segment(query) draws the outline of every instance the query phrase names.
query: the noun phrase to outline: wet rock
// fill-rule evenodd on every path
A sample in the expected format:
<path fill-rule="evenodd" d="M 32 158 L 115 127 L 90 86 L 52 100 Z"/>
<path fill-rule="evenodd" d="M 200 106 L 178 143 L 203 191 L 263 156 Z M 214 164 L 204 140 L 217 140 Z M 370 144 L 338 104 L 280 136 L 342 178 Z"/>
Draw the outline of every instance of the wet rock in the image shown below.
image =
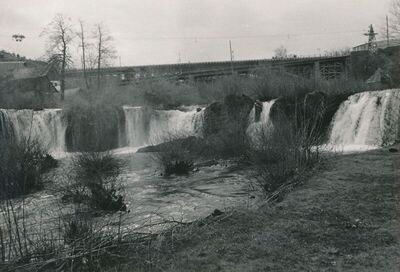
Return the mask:
<path fill-rule="evenodd" d="M 223 102 L 217 102 L 213 103 L 206 108 L 204 113 L 204 117 L 203 132 L 206 137 L 210 135 L 215 134 L 221 131 L 225 131 L 229 130 L 238 125 L 241 126 L 247 126 L 248 115 L 252 108 L 254 103 L 252 99 L 244 95 L 230 95 L 225 98 Z"/>
<path fill-rule="evenodd" d="M 148 146 L 141 148 L 136 152 L 139 153 L 144 153 L 161 152 L 161 151 L 170 149 L 171 145 L 175 145 L 184 150 L 189 151 L 195 152 L 197 148 L 198 148 L 204 145 L 204 140 L 200 138 L 192 136 L 190 136 L 190 137 L 177 139 L 169 142 L 167 142 L 152 146 Z"/>
<path fill-rule="evenodd" d="M 41 164 L 41 168 L 42 172 L 45 172 L 53 168 L 56 168 L 58 165 L 58 161 L 51 156 L 50 154 L 46 154 Z"/>
<path fill-rule="evenodd" d="M 215 209 L 211 215 L 214 217 L 223 215 L 225 213 L 219 210 L 220 209 Z"/>

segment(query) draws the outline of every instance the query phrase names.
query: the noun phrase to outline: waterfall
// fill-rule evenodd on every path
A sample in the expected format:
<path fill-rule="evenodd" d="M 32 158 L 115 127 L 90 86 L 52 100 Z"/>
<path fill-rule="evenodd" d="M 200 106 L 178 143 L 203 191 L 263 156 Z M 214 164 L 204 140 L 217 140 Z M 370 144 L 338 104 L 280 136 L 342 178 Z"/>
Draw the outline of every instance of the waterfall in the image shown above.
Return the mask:
<path fill-rule="evenodd" d="M 201 136 L 202 127 L 203 121 L 204 109 L 198 110 L 183 111 L 179 110 L 152 110 L 142 107 L 134 107 L 124 106 L 126 129 L 125 127 L 127 142 L 130 147 L 135 147 L 152 144 L 158 144 L 167 141 L 173 137 Z"/>
<path fill-rule="evenodd" d="M 47 109 L 39 111 L 27 110 L 10 110 L 0 109 L 0 138 L 10 142 L 16 141 L 19 142 L 25 140 L 37 141 L 46 149 L 51 153 L 65 152 L 65 135 L 66 125 L 62 117 L 62 109 Z"/>
<path fill-rule="evenodd" d="M 146 108 L 140 107 L 136 107 L 124 106 L 123 108 L 125 115 L 125 125 L 126 141 L 128 146 L 135 147 L 146 145 L 148 141 L 148 123 L 150 119 L 150 114 Z"/>
<path fill-rule="evenodd" d="M 385 90 L 383 91 L 365 92 L 356 94 L 349 97 L 347 101 L 343 102 L 334 117 L 332 124 L 331 134 L 329 143 L 333 145 L 377 146 L 388 145 L 393 143 L 399 135 L 400 123 L 400 90 Z"/>
<path fill-rule="evenodd" d="M 255 145 L 261 144 L 261 137 L 268 137 L 268 135 L 271 131 L 272 127 L 272 123 L 270 119 L 270 111 L 272 107 L 276 100 L 270 100 L 272 101 L 262 102 L 261 107 L 261 112 L 258 112 L 257 105 L 256 103 L 249 114 L 249 124 L 246 132 L 251 142 Z"/>

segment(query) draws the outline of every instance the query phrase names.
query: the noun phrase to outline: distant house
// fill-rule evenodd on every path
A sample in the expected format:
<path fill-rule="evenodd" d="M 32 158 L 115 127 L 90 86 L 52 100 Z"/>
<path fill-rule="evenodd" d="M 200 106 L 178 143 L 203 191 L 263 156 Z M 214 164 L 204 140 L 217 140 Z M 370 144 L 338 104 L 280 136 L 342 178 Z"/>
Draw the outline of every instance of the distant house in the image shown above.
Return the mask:
<path fill-rule="evenodd" d="M 389 44 L 388 46 L 387 40 L 383 40 L 374 42 L 374 44 L 376 47 L 376 49 L 384 49 L 390 47 L 400 46 L 400 39 L 391 39 L 390 41 L 389 39 Z M 367 43 L 363 44 L 353 47 L 353 51 L 357 51 L 355 52 L 362 51 L 368 51 L 368 48 L 369 44 Z"/>
<path fill-rule="evenodd" d="M 33 61 L 6 61 L 4 62 L 0 62 L 0 78 L 2 85 L 2 91 L 9 92 L 29 92 L 52 93 L 58 92 L 57 88 L 50 82 L 58 78 L 58 74 L 54 62 L 49 63 Z"/>

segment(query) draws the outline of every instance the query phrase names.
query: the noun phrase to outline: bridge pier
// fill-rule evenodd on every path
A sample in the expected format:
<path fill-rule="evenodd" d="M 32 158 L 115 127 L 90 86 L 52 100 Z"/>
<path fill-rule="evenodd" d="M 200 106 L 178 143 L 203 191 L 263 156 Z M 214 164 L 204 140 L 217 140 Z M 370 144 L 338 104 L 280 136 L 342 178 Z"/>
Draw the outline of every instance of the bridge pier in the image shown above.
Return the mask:
<path fill-rule="evenodd" d="M 319 81 L 321 78 L 321 74 L 320 63 L 319 61 L 315 61 L 314 64 L 313 68 L 314 72 L 314 79 L 315 81 Z"/>

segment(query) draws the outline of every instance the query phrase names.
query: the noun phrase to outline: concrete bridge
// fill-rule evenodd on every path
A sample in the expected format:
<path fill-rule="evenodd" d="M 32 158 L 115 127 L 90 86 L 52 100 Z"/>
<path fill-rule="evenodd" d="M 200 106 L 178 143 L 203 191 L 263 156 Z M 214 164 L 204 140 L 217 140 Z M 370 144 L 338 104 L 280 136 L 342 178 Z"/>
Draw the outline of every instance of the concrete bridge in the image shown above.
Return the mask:
<path fill-rule="evenodd" d="M 126 81 L 132 80 L 164 78 L 170 79 L 181 80 L 191 79 L 198 80 L 205 80 L 234 73 L 242 75 L 250 74 L 257 69 L 267 69 L 271 71 L 290 73 L 307 78 L 326 79 L 334 79 L 344 76 L 348 76 L 350 68 L 350 55 L 337 55 L 337 56 L 280 58 L 252 60 L 213 62 L 174 64 L 140 66 L 118 67 L 109 67 L 101 69 L 101 76 L 119 76 L 121 80 Z M 83 73 L 81 69 L 67 71 L 66 77 L 70 79 L 81 78 Z M 87 76 L 92 77 L 97 76 L 97 70 L 87 70 Z"/>

